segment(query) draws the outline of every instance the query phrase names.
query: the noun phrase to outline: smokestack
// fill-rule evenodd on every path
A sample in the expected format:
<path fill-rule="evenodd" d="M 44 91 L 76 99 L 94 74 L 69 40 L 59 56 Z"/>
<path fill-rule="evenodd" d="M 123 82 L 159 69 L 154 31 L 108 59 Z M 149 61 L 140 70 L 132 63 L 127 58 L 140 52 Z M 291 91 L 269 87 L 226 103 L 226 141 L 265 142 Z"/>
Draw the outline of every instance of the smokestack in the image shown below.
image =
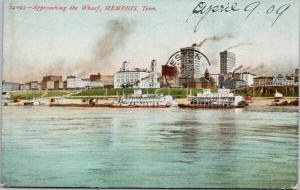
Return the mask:
<path fill-rule="evenodd" d="M 235 72 L 241 69 L 242 68 L 244 67 L 242 65 L 238 67 L 239 68 L 234 69 L 232 77 L 233 76 L 234 77 Z"/>

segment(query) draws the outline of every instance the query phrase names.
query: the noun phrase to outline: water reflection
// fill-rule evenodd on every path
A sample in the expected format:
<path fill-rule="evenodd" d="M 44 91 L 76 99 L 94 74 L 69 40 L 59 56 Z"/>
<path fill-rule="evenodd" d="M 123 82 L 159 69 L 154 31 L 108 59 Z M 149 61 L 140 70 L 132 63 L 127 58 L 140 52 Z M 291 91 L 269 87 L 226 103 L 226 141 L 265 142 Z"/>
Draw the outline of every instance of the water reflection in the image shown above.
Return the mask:
<path fill-rule="evenodd" d="M 225 124 L 223 123 L 221 123 L 216 125 L 216 134 L 217 134 L 216 138 L 216 142 L 218 142 L 219 146 L 219 151 L 222 152 L 226 152 L 231 151 L 233 146 L 238 139 L 237 138 L 237 127 L 234 122 L 233 122 Z"/>
<path fill-rule="evenodd" d="M 195 153 L 200 150 L 199 144 L 200 130 L 203 125 L 196 116 L 197 115 L 191 115 L 193 114 L 180 118 L 180 120 L 179 120 L 171 122 L 163 122 L 158 125 L 163 126 L 163 129 L 160 130 L 160 135 L 162 140 L 169 141 L 173 141 L 173 143 L 177 143 L 181 142 L 181 150 L 180 150 L 182 153 L 191 154 Z"/>

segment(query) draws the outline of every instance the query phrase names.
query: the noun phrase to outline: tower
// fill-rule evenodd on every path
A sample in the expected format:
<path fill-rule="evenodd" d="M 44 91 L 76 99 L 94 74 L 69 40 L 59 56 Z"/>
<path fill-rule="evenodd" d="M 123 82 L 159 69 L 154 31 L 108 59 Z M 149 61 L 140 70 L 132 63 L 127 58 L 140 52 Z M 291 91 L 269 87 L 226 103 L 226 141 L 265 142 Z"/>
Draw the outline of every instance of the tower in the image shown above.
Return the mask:
<path fill-rule="evenodd" d="M 154 59 L 151 61 L 150 72 L 156 72 L 157 70 L 157 63 L 155 59 Z"/>
<path fill-rule="evenodd" d="M 205 71 L 205 73 L 204 78 L 208 80 L 210 80 L 210 74 L 207 68 Z"/>
<path fill-rule="evenodd" d="M 185 47 L 187 48 L 182 48 L 180 49 L 181 53 L 181 58 L 180 77 L 180 84 L 184 84 L 188 83 L 193 82 L 198 79 L 199 79 L 203 76 L 204 70 L 204 69 L 200 62 L 201 57 L 200 56 L 195 50 L 198 50 L 197 47 Z"/>
<path fill-rule="evenodd" d="M 128 65 L 130 64 L 126 61 L 125 60 L 122 64 L 121 72 L 122 71 L 128 71 L 129 69 Z"/>
<path fill-rule="evenodd" d="M 234 67 L 235 67 L 236 59 L 235 54 L 226 50 L 222 52 L 220 52 L 220 71 L 221 75 L 225 75 L 233 71 Z"/>

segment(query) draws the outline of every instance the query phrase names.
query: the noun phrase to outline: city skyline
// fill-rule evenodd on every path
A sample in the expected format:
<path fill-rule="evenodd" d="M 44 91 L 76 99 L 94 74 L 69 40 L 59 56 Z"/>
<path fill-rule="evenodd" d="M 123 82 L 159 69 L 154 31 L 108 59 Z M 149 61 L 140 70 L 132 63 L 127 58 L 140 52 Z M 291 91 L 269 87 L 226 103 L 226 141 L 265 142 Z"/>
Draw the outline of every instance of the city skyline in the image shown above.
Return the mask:
<path fill-rule="evenodd" d="M 193 31 L 196 20 L 191 19 L 187 24 L 186 20 L 198 1 L 179 1 L 170 12 L 165 2 L 154 1 L 149 6 L 156 7 L 157 12 L 136 12 L 132 13 L 124 12 L 97 13 L 80 11 L 76 12 L 60 12 L 42 11 L 38 12 L 30 11 L 17 12 L 9 11 L 10 2 L 5 2 L 5 20 L 6 24 L 4 28 L 4 54 L 3 79 L 16 82 L 35 80 L 40 80 L 42 75 L 51 74 L 86 76 L 90 73 L 100 73 L 106 75 L 112 75 L 119 69 L 122 62 L 126 60 L 131 62 L 133 67 L 146 67 L 153 58 L 157 60 L 158 68 L 165 64 L 170 56 L 181 48 L 190 46 L 212 36 L 231 36 L 218 41 L 208 41 L 199 49 L 209 58 L 212 65 L 209 69 L 211 73 L 220 73 L 220 68 L 219 52 L 236 45 L 243 45 L 230 50 L 236 54 L 236 65 L 255 68 L 262 64 L 261 72 L 270 75 L 274 73 L 290 73 L 291 69 L 298 67 L 298 43 L 290 43 L 291 41 L 296 42 L 298 37 L 298 27 L 295 22 L 298 18 L 298 8 L 297 1 L 293 1 L 290 9 L 280 18 L 275 25 L 271 26 L 272 15 L 256 15 L 246 20 L 243 13 L 235 13 L 231 15 L 213 15 L 202 22 L 198 31 Z M 102 0 L 101 5 L 120 4 L 127 4 L 121 1 L 111 2 Z M 32 1 L 25 2 L 13 1 L 14 4 L 25 4 L 33 7 L 36 3 Z M 47 5 L 58 5 L 63 3 L 59 1 L 43 1 Z M 86 1 L 75 1 L 78 6 L 85 5 Z M 262 7 L 267 7 L 275 1 L 267 1 Z M 89 1 L 89 5 L 99 5 L 98 1 Z M 143 6 L 143 2 L 134 2 L 138 6 Z M 286 25 L 291 29 L 289 33 L 286 32 Z M 69 6 L 72 4 L 64 2 L 64 5 Z M 246 0 L 245 4 L 252 2 Z M 21 31 L 26 31 L 26 35 Z"/>

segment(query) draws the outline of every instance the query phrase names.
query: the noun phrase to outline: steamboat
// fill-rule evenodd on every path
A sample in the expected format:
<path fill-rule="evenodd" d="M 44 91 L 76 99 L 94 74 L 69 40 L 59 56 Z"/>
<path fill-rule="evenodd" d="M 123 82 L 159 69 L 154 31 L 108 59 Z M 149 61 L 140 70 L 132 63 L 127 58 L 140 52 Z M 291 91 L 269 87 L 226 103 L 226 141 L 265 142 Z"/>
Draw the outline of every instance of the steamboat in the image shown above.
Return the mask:
<path fill-rule="evenodd" d="M 173 102 L 173 100 L 172 96 L 168 96 L 153 94 L 142 94 L 142 90 L 134 90 L 133 94 L 129 96 L 121 96 L 119 97 L 111 103 L 98 103 L 98 99 L 91 99 L 86 103 L 74 104 L 76 103 L 60 104 L 54 102 L 54 101 L 50 103 L 50 106 L 59 107 L 100 107 L 121 108 L 167 108 L 171 106 Z"/>
<path fill-rule="evenodd" d="M 140 90 L 135 90 L 133 95 L 126 97 L 123 96 L 114 101 L 112 104 L 113 107 L 117 107 L 140 108 L 152 107 L 159 108 L 170 107 L 172 104 L 173 100 L 172 96 L 168 96 L 153 94 L 142 94 L 142 91 Z"/>
<path fill-rule="evenodd" d="M 232 92 L 231 94 L 229 89 L 219 89 L 217 93 L 212 93 L 210 89 L 204 89 L 203 93 L 198 93 L 197 96 L 189 96 L 187 97 L 188 103 L 182 104 L 178 104 L 179 107 L 184 108 L 191 108 L 195 109 L 208 108 L 222 108 L 220 109 L 227 108 L 242 108 L 247 106 L 248 105 L 246 101 L 244 101 L 242 96 L 235 96 Z"/>

